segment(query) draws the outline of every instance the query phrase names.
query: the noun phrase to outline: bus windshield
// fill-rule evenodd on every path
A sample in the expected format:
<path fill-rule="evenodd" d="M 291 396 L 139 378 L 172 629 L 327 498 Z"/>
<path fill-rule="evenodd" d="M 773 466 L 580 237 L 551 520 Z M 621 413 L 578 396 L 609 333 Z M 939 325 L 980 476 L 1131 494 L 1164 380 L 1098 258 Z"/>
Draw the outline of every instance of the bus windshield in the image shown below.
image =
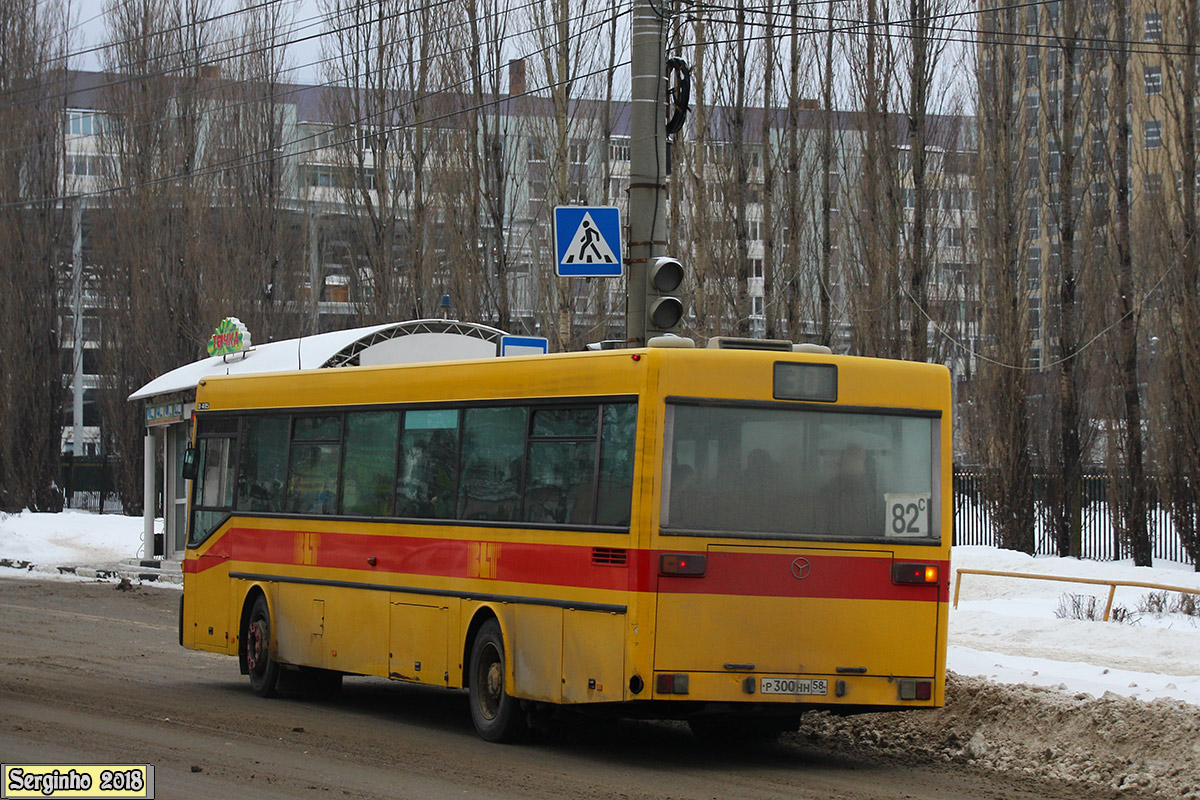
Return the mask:
<path fill-rule="evenodd" d="M 939 420 L 936 413 L 814 409 L 810 406 L 737 406 L 728 403 L 669 403 L 661 529 L 664 534 L 716 534 L 757 538 L 806 539 L 900 539 L 933 543 L 940 540 L 937 487 Z"/>

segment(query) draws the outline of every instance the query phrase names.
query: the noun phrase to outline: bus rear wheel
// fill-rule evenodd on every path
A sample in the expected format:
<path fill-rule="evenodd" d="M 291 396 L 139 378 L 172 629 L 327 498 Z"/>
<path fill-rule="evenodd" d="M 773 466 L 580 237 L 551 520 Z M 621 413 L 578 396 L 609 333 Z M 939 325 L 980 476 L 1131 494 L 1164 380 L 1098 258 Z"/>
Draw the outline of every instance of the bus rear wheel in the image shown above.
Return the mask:
<path fill-rule="evenodd" d="M 270 655 L 271 629 L 270 612 L 264 596 L 258 595 L 249 614 L 243 635 L 246 649 L 246 662 L 252 690 L 258 696 L 267 698 L 277 696 L 280 666 Z"/>
<path fill-rule="evenodd" d="M 490 619 L 481 627 L 473 643 L 469 664 L 469 700 L 473 723 L 480 737 L 487 741 L 500 743 L 518 741 L 527 729 L 525 716 L 519 700 L 507 694 L 504 685 L 506 669 L 505 649 L 501 629 L 496 619 Z"/>

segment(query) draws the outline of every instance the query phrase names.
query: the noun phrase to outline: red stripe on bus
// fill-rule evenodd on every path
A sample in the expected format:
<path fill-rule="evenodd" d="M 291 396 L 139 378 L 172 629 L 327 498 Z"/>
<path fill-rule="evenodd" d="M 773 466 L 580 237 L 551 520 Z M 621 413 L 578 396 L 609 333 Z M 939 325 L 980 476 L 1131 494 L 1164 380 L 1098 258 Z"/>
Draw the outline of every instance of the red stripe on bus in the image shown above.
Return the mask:
<path fill-rule="evenodd" d="M 599 590 L 743 596 L 770 596 L 922 601 L 948 601 L 949 561 L 912 559 L 940 567 L 938 587 L 893 584 L 890 557 L 805 554 L 808 570 L 801 570 L 793 553 L 708 552 L 704 577 L 658 576 L 660 551 L 626 549 L 626 567 L 592 563 L 593 546 L 452 540 L 438 538 L 243 528 L 230 528 L 203 556 L 185 561 L 184 572 L 197 573 L 232 560 L 279 566 L 308 566 L 375 574 L 398 573 L 455 579 L 486 580 Z"/>
<path fill-rule="evenodd" d="M 949 561 L 912 559 L 924 564 L 936 564 L 939 568 L 939 580 L 936 586 L 893 584 L 891 571 L 893 559 L 889 557 L 818 555 L 810 553 L 800 558 L 793 554 L 729 552 L 708 551 L 704 577 L 662 576 L 658 580 L 657 588 L 660 593 L 850 599 L 926 601 L 938 600 L 944 602 L 948 600 Z"/>
<path fill-rule="evenodd" d="M 593 547 L 512 542 L 450 540 L 438 538 L 235 528 L 224 534 L 233 539 L 233 558 L 240 562 L 305 566 L 383 574 L 399 573 L 458 579 L 478 579 L 624 591 L 632 589 L 628 569 L 592 563 Z M 375 558 L 375 565 L 368 564 L 368 558 Z"/>
<path fill-rule="evenodd" d="M 197 556 L 186 555 L 182 567 L 182 572 L 192 574 L 198 574 L 228 561 L 231 556 L 232 540 L 227 536 L 222 536 L 201 554 Z"/>

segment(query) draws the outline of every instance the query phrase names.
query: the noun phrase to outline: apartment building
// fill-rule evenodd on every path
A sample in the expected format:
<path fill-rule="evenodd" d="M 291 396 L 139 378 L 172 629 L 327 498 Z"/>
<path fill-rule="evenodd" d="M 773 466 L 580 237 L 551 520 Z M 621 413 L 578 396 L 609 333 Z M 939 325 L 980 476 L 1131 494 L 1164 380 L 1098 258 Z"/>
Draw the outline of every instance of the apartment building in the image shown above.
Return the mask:
<path fill-rule="evenodd" d="M 1194 5 L 1165 3 L 1158 0 L 1127 0 L 1123 30 L 1113 0 L 1055 0 L 1012 8 L 981 2 L 980 10 L 999 9 L 983 17 L 986 32 L 979 55 L 985 65 L 1018 53 L 1019 68 L 1010 72 L 1009 92 L 1020 115 L 1018 133 L 1025 163 L 1018 172 L 1023 193 L 1025 282 L 1031 365 L 1042 370 L 1055 360 L 1059 346 L 1057 304 L 1067 265 L 1081 304 L 1090 292 L 1108 291 L 1100 281 L 1114 263 L 1117 164 L 1114 158 L 1117 133 L 1116 100 L 1118 59 L 1124 59 L 1129 127 L 1127 176 L 1136 263 L 1148 264 L 1165 242 L 1168 222 L 1178 219 L 1183 207 L 1183 150 L 1186 127 L 1195 135 L 1195 100 L 1185 100 L 1183 7 L 1195 12 Z M 1063 202 L 1063 163 L 1074 161 L 1072 204 Z M 1063 265 L 1063 234 L 1071 235 L 1073 264 Z"/>
<path fill-rule="evenodd" d="M 627 207 L 630 143 L 628 102 L 573 101 L 567 139 L 559 142 L 560 122 L 550 100 L 524 95 L 522 66 L 510 66 L 510 95 L 490 98 L 482 109 L 463 98 L 442 98 L 438 123 L 419 127 L 398 112 L 362 126 L 345 117 L 345 90 L 321 86 L 276 86 L 265 137 L 239 150 L 229 112 L 246 104 L 219 98 L 194 105 L 198 146 L 191 166 L 214 205 L 237 204 L 237 168 L 268 164 L 277 223 L 290 239 L 270 290 L 281 293 L 275 308 L 296 318 L 296 331 L 312 333 L 359 325 L 386 288 L 428 316 L 443 315 L 498 325 L 521 334 L 561 336 L 564 323 L 577 343 L 624 337 L 624 280 L 569 281 L 553 278 L 552 206 L 562 203 Z M 809 104 L 795 132 L 780 109 L 758 110 L 741 148 L 747 169 L 744 186 L 730 185 L 734 142 L 719 113 L 710 113 L 706 130 L 689 125 L 670 146 L 668 214 L 672 253 L 693 269 L 686 287 L 691 294 L 744 291 L 745 312 L 731 306 L 689 307 L 689 324 L 705 311 L 704 330 L 732 332 L 737 314 L 747 314 L 751 336 L 765 336 L 772 313 L 775 334 L 799 340 L 816 335 L 815 305 L 806 300 L 786 315 L 778 307 L 821 292 L 821 260 L 827 261 L 837 349 L 849 347 L 851 321 L 846 309 L 854 282 L 860 227 L 873 224 L 856 213 L 863 145 L 862 122 L 852 113 L 824 111 Z M 82 335 L 63 337 L 64 374 L 71 375 L 71 418 L 64 420 L 64 449 L 74 449 L 75 421 L 82 426 L 81 454 L 99 452 L 101 431 L 91 398 L 100 383 L 96 359 L 103 317 L 96 276 L 105 268 L 96 232 L 107 226 L 113 189 L 132 185 L 113 146 L 117 136 L 106 89 L 123 77 L 77 72 L 64 119 L 64 186 L 73 212 L 79 279 L 63 302 L 65 331 L 75 331 L 73 314 L 81 315 Z M 951 314 L 968 330 L 975 322 L 969 294 L 976 201 L 970 183 L 971 118 L 949 116 L 938 123 L 957 132 L 931 158 L 931 258 L 930 302 L 938 318 Z M 893 124 L 898 172 L 897 213 L 912 226 L 912 171 L 905 166 L 906 126 Z M 374 219 L 386 211 L 393 212 L 396 235 L 382 264 L 364 245 Z M 833 156 L 826 183 L 818 146 L 826 113 L 834 114 Z M 821 187 L 828 185 L 830 245 L 824 250 Z M 799 153 L 790 176 L 783 154 L 799 142 Z M 788 178 L 804 188 L 788 194 L 780 187 Z M 745 224 L 740 234 L 729 225 L 736 217 Z M 247 317 L 240 308 L 228 308 L 226 314 Z M 783 275 L 796 284 L 784 292 Z"/>

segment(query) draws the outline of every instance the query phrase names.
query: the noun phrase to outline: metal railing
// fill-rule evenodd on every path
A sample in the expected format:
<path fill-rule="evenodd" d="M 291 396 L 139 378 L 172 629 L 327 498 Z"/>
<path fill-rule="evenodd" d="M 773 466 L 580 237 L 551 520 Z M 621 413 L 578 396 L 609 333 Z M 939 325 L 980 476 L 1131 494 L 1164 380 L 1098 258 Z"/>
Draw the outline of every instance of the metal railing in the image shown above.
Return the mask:
<path fill-rule="evenodd" d="M 957 609 L 963 574 L 1039 580 L 1109 586 L 1109 592 L 1102 619 L 1107 622 L 1110 616 L 1116 589 L 1120 587 L 1146 588 L 1155 590 L 1196 595 L 1200 596 L 1200 589 L 1136 581 L 1126 581 L 1065 576 L 971 569 L 957 569 L 956 573 L 953 607 Z"/>

